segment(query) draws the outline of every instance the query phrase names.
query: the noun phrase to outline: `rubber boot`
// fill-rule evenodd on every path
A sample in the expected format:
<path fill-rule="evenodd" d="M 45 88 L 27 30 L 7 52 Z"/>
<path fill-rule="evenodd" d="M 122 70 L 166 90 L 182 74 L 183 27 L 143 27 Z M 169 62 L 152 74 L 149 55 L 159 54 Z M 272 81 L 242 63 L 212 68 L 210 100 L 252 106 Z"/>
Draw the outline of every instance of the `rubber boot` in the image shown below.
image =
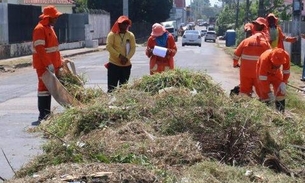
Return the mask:
<path fill-rule="evenodd" d="M 39 115 L 38 120 L 40 121 L 47 118 L 49 116 L 51 108 L 51 96 L 39 96 L 38 99 L 38 105 Z"/>
<path fill-rule="evenodd" d="M 275 101 L 275 105 L 276 109 L 277 110 L 283 113 L 285 112 L 285 100 L 280 100 L 282 101 Z"/>

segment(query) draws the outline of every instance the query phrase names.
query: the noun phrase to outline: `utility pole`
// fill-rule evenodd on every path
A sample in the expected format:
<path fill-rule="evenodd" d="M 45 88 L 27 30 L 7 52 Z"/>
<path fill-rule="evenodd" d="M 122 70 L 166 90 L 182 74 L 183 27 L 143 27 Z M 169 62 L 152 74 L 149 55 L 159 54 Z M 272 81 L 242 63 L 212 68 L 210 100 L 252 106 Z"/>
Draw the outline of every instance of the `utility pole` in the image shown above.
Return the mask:
<path fill-rule="evenodd" d="M 264 2 L 264 0 L 259 0 L 258 15 L 260 17 L 265 17 Z"/>
<path fill-rule="evenodd" d="M 129 0 L 123 0 L 123 15 L 124 15 L 128 17 L 129 15 L 128 1 Z"/>
<path fill-rule="evenodd" d="M 250 4 L 249 0 L 246 0 L 246 14 L 245 21 L 248 22 L 249 20 L 249 10 Z"/>
<path fill-rule="evenodd" d="M 292 36 L 296 36 L 299 37 L 300 35 L 300 26 L 301 18 L 302 4 L 301 0 L 293 0 L 293 5 L 292 3 L 293 10 L 292 29 Z M 291 61 L 295 64 L 301 66 L 301 38 L 299 38 L 296 42 L 291 44 Z"/>
<path fill-rule="evenodd" d="M 238 24 L 239 10 L 239 0 L 237 0 L 236 9 L 236 15 L 235 26 L 235 30 L 237 30 L 239 25 Z"/>

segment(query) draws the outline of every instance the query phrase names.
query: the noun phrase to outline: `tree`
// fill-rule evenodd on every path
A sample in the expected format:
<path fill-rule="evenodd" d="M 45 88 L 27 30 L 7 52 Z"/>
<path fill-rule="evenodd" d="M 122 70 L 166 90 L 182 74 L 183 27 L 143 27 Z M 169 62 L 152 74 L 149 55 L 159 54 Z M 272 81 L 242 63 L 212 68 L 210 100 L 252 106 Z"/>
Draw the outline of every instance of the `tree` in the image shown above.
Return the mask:
<path fill-rule="evenodd" d="M 75 2 L 75 7 L 73 8 L 73 12 L 76 13 L 82 13 L 86 11 L 87 7 L 87 0 L 77 0 L 73 1 Z"/>
<path fill-rule="evenodd" d="M 291 7 L 291 5 L 286 5 L 284 4 L 284 0 L 272 0 L 274 1 L 263 0 L 263 8 L 264 6 L 263 12 L 264 16 L 266 16 L 270 13 L 274 13 L 276 15 L 282 20 L 289 20 L 291 17 L 291 13 L 288 13 L 288 11 Z"/>
<path fill-rule="evenodd" d="M 243 35 L 243 26 L 247 21 L 251 21 L 256 19 L 258 17 L 259 1 L 260 0 L 255 0 L 257 1 L 253 1 L 249 2 L 249 10 L 245 11 L 247 6 L 246 1 L 239 1 L 241 2 L 239 6 L 239 15 L 237 18 L 238 23 L 239 27 L 233 27 L 237 32 L 237 44 L 244 38 Z M 221 30 L 222 31 L 224 31 L 232 26 L 235 21 L 236 11 L 237 6 L 229 0 L 227 0 L 223 10 L 222 10 L 217 19 L 218 33 L 222 34 Z M 287 20 L 291 19 L 291 14 L 287 10 L 292 6 L 288 5 L 284 5 L 282 0 L 276 0 L 270 1 L 264 0 L 264 5 L 263 16 L 265 16 L 270 13 L 273 13 L 282 20 Z"/>
<path fill-rule="evenodd" d="M 134 22 L 141 22 L 143 21 L 151 23 L 160 22 L 164 21 L 169 18 L 170 12 L 172 8 L 173 2 L 173 0 L 129 0 L 129 18 Z M 123 11 L 123 0 L 88 0 L 88 8 L 91 9 L 102 9 L 110 13 L 111 18 L 111 22 L 114 23 L 117 18 L 122 15 Z"/>
<path fill-rule="evenodd" d="M 208 19 L 210 17 L 215 17 L 220 12 L 222 8 L 216 6 L 212 7 L 211 8 L 210 0 L 193 0 L 191 4 L 190 5 L 191 10 L 192 14 L 192 16 L 196 19 Z"/>

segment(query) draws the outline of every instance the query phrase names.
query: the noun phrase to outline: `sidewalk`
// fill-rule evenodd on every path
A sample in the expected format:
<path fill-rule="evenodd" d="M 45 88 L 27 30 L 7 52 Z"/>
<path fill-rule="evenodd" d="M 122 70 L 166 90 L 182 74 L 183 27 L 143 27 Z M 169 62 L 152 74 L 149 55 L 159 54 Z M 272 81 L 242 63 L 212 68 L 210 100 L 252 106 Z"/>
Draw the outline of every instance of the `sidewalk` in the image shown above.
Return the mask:
<path fill-rule="evenodd" d="M 31 66 L 32 62 L 32 55 L 28 55 L 28 56 L 17 57 L 6 59 L 0 59 L 0 71 L 4 71 L 5 72 L 10 71 L 13 69 L 21 68 L 24 67 Z M 107 45 L 102 45 L 96 48 L 81 48 L 77 49 L 65 50 L 60 51 L 61 55 L 62 56 L 66 58 L 71 57 L 78 55 L 83 54 L 100 51 L 105 50 L 106 46 Z"/>

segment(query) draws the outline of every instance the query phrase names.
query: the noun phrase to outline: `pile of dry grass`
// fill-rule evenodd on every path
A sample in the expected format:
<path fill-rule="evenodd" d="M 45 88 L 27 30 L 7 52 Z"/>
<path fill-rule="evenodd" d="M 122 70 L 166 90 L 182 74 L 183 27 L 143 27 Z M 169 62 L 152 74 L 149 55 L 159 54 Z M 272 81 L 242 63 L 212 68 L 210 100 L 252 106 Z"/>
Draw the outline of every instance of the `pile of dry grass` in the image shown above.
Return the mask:
<path fill-rule="evenodd" d="M 50 140 L 43 148 L 45 153 L 37 158 L 19 171 L 16 177 L 20 178 L 34 174 L 39 174 L 41 178 L 50 181 L 64 173 L 47 173 L 52 172 L 69 172 L 73 175 L 73 170 L 64 168 L 72 163 L 80 163 L 74 168 L 76 172 L 89 164 L 98 162 L 105 167 L 104 163 L 118 170 L 108 169 L 94 169 L 85 171 L 87 178 L 89 174 L 101 171 L 112 172 L 114 177 L 122 176 L 119 170 L 126 166 L 136 166 L 125 173 L 136 172 L 139 167 L 142 171 L 138 175 L 126 180 L 130 182 L 172 182 L 181 181 L 185 176 L 185 170 L 209 160 L 233 166 L 261 166 L 270 156 L 278 158 L 278 162 L 284 166 L 276 171 L 291 174 L 292 169 L 302 168 L 304 161 L 301 151 L 294 151 L 300 154 L 289 151 L 289 144 L 304 145 L 304 126 L 297 117 L 287 120 L 284 116 L 273 111 L 255 99 L 243 98 L 228 98 L 219 86 L 215 85 L 207 75 L 181 70 L 177 70 L 151 76 L 144 77 L 130 85 L 126 85 L 110 95 L 102 94 L 95 97 L 89 96 L 90 102 L 81 108 L 69 108 L 64 113 L 53 116 L 51 120 L 39 127 Z M 26 177 L 27 183 L 35 179 Z M 234 182 L 246 182 L 243 178 Z M 148 179 L 139 179 L 140 175 Z M 272 167 L 272 163 L 267 165 Z M 285 167 L 288 172 L 284 172 Z"/>

